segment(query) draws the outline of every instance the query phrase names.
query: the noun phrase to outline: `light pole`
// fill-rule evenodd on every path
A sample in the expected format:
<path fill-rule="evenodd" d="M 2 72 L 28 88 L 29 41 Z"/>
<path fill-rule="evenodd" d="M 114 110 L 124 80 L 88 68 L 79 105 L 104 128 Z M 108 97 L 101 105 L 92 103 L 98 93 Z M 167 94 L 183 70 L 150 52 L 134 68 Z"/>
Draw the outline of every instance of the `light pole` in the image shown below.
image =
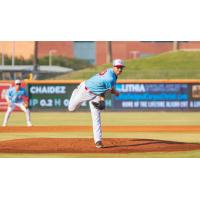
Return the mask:
<path fill-rule="evenodd" d="M 15 64 L 15 42 L 13 40 L 12 47 L 12 66 L 16 65 Z"/>
<path fill-rule="evenodd" d="M 49 50 L 49 66 L 52 66 L 52 54 L 56 52 L 56 50 L 52 49 L 54 50 Z"/>
<path fill-rule="evenodd" d="M 107 48 L 106 57 L 106 63 L 111 63 L 112 61 L 112 42 L 111 41 L 107 41 L 106 44 Z"/>
<path fill-rule="evenodd" d="M 173 51 L 175 51 L 179 50 L 179 41 L 174 41 L 173 44 Z"/>
<path fill-rule="evenodd" d="M 33 64 L 33 79 L 37 79 L 38 73 L 38 41 L 34 41 L 34 49 Z"/>
<path fill-rule="evenodd" d="M 34 53 L 33 60 L 34 72 L 37 72 L 38 70 L 38 41 L 35 41 L 34 44 Z"/>
<path fill-rule="evenodd" d="M 4 66 L 4 48 L 2 43 L 2 56 L 1 54 L 2 58 L 2 66 Z"/>

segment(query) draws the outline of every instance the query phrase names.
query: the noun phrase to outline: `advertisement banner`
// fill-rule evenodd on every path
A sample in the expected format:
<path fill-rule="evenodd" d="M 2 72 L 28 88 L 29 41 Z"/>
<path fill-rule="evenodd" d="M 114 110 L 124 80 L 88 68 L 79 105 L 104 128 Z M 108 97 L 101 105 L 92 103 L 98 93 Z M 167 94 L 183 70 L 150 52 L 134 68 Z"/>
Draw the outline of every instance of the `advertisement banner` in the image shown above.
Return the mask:
<path fill-rule="evenodd" d="M 196 110 L 200 110 L 200 84 L 190 84 L 190 106 L 189 104 L 190 109 Z"/>
<path fill-rule="evenodd" d="M 67 111 L 68 106 L 71 95 L 73 91 L 78 85 L 79 84 L 57 84 L 51 83 L 53 84 L 30 84 L 28 85 L 28 89 L 30 100 L 30 109 L 33 110 L 52 110 L 63 111 Z M 89 106 L 88 102 L 85 102 L 81 105 L 79 110 L 83 111 L 89 109 Z M 111 100 L 110 98 L 106 100 L 106 104 L 108 108 L 111 107 Z"/>
<path fill-rule="evenodd" d="M 118 97 L 113 95 L 107 94 L 106 97 L 106 110 L 109 111 L 196 111 L 200 110 L 200 83 L 172 83 L 161 82 L 157 83 L 118 83 L 115 88 L 121 93 Z M 36 82 L 28 83 L 27 88 L 30 100 L 30 109 L 33 111 L 68 111 L 67 109 L 71 95 L 73 91 L 79 84 L 77 83 L 62 83 L 52 82 L 40 83 Z M 7 90 L 12 84 L 8 82 L 1 82 L 0 87 L 0 110 L 5 110 L 7 107 L 5 99 L 5 95 Z M 85 111 L 89 110 L 89 106 L 88 102 L 84 102 L 80 107 L 79 111 Z"/>
<path fill-rule="evenodd" d="M 200 109 L 200 84 L 178 83 L 152 83 L 154 84 L 148 83 L 140 84 L 117 84 L 116 87 L 117 90 L 120 91 L 120 96 L 112 98 L 113 104 L 113 109 L 120 110 L 142 110 L 140 111 L 149 110 L 196 110 Z"/>
<path fill-rule="evenodd" d="M 29 84 L 28 87 L 29 96 L 30 100 L 30 109 L 35 110 L 63 110 L 63 109 L 67 110 L 68 105 L 71 93 L 75 88 L 78 85 L 74 84 Z"/>

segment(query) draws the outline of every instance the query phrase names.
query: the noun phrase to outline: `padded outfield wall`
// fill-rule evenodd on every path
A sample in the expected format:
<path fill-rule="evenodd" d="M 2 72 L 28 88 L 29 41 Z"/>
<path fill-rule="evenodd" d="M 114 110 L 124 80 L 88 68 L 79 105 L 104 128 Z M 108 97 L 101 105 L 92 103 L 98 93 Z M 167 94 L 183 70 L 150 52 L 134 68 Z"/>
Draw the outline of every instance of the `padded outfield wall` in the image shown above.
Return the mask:
<path fill-rule="evenodd" d="M 109 111 L 200 111 L 200 80 L 119 80 L 115 88 L 120 91 L 120 96 L 117 97 L 113 95 L 107 94 L 106 97 L 106 110 Z M 27 88 L 30 99 L 30 109 L 33 111 L 67 111 L 69 100 L 72 92 L 78 85 L 82 81 L 24 81 L 23 84 Z M 3 111 L 6 109 L 5 96 L 6 90 L 14 83 L 7 81 L 0 81 L 0 110 Z M 81 104 L 80 111 L 86 111 L 90 109 L 88 103 Z"/>

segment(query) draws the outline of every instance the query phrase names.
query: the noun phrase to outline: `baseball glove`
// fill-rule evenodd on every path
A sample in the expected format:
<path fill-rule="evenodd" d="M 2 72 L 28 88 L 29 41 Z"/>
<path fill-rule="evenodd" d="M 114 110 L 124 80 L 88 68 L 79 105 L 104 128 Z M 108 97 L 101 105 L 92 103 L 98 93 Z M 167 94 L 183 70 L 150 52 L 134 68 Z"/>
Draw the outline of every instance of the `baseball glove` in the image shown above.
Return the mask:
<path fill-rule="evenodd" d="M 105 108 L 105 101 L 102 101 L 102 100 L 98 102 L 92 102 L 92 103 L 96 109 L 100 110 L 104 110 Z"/>

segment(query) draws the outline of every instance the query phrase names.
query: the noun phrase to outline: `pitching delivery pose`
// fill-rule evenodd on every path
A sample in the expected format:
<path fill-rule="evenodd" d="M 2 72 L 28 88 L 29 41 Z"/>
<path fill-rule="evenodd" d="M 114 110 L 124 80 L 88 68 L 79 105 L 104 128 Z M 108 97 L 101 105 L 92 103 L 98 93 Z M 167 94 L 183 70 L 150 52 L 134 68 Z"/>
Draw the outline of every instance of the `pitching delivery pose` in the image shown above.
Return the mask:
<path fill-rule="evenodd" d="M 122 71 L 125 66 L 123 61 L 119 59 L 113 60 L 113 64 L 112 68 L 109 68 L 100 73 L 99 73 L 87 80 L 81 83 L 73 92 L 70 99 L 69 103 L 68 110 L 73 112 L 74 111 L 79 108 L 82 103 L 89 100 L 89 104 L 91 112 L 93 124 L 93 128 L 94 140 L 97 148 L 103 148 L 102 138 L 101 121 L 101 111 L 105 109 L 105 93 L 109 91 L 113 94 L 117 96 L 119 95 L 119 92 L 115 90 L 115 86 L 117 78 L 122 72 Z"/>
<path fill-rule="evenodd" d="M 32 126 L 30 119 L 30 112 L 28 108 L 28 102 L 26 103 L 24 102 L 23 97 L 28 97 L 28 96 L 25 89 L 21 87 L 21 82 L 20 80 L 16 80 L 15 82 L 15 86 L 8 89 L 7 93 L 6 98 L 8 105 L 7 111 L 4 118 L 3 125 L 5 127 L 12 112 L 16 106 L 20 108 L 21 110 L 25 112 L 27 124 L 27 126 Z"/>

